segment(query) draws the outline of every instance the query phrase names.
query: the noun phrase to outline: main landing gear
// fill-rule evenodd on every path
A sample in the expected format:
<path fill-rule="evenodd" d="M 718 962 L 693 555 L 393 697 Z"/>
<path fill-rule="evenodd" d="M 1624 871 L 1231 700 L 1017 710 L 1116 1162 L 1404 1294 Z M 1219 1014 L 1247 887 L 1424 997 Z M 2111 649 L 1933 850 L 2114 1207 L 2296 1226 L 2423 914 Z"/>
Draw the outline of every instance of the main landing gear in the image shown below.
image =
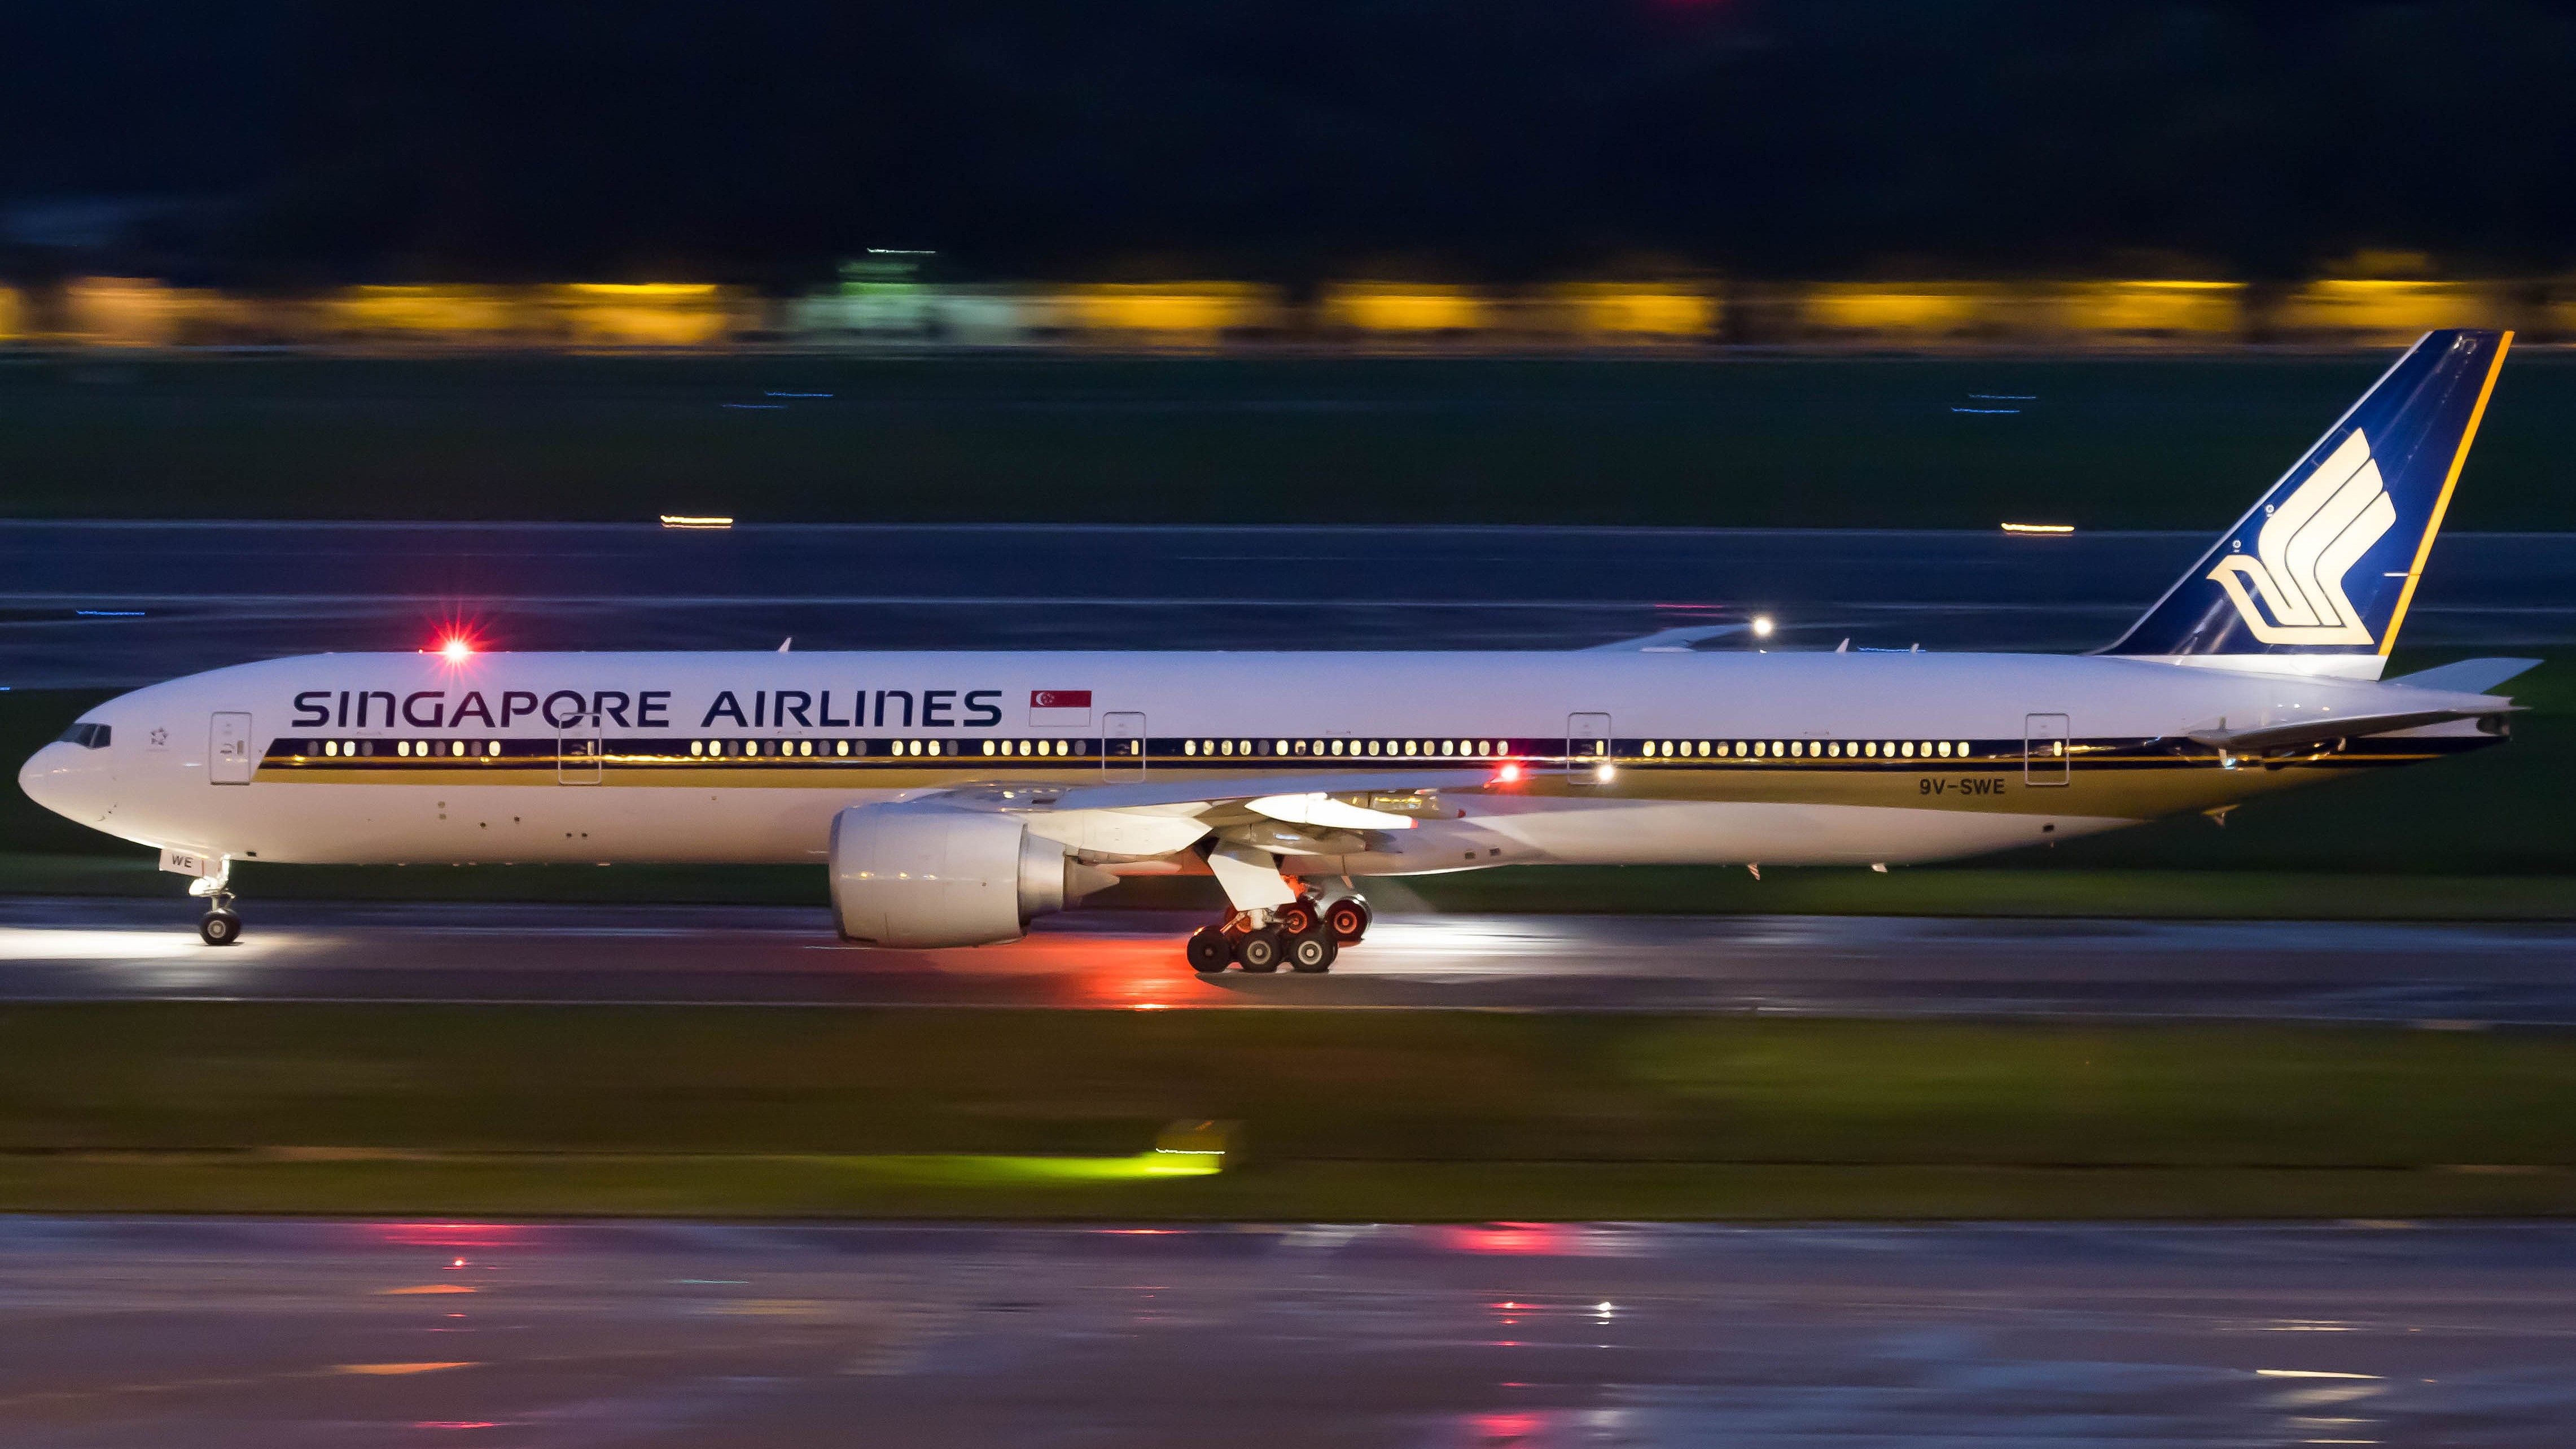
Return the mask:
<path fill-rule="evenodd" d="M 1202 927 L 1189 938 L 1184 952 L 1192 969 L 1203 976 L 1222 973 L 1230 964 L 1255 974 L 1275 973 L 1284 964 L 1297 973 L 1318 974 L 1330 971 L 1342 947 L 1360 941 L 1373 917 L 1365 901 L 1354 894 L 1323 903 L 1306 896 L 1270 911 L 1233 913 L 1223 922 Z"/>

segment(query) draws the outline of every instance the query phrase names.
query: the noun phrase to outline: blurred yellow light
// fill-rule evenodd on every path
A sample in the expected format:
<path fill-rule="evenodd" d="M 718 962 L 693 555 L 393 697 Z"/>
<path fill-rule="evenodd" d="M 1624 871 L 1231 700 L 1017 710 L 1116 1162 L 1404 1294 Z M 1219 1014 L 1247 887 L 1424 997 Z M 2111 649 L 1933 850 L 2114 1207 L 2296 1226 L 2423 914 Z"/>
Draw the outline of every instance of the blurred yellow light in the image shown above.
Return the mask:
<path fill-rule="evenodd" d="M 2241 330 L 2243 284 L 2234 282 L 2154 279 L 2072 283 L 2057 289 L 2058 312 L 2068 330 L 2085 334 L 2229 336 Z"/>
<path fill-rule="evenodd" d="M 2315 280 L 2283 300 L 2275 321 L 2284 332 L 2333 335 L 2361 340 L 2398 341 L 2440 327 L 2508 325 L 2511 321 L 2510 288 L 2497 283 L 2436 281 L 2401 278 L 2331 278 Z"/>
<path fill-rule="evenodd" d="M 715 297 L 719 289 L 713 284 L 649 283 L 638 284 L 573 283 L 564 288 L 567 292 L 592 296 L 638 300 L 649 299 L 665 300 Z"/>
<path fill-rule="evenodd" d="M 328 300 L 326 312 L 348 330 L 416 334 L 505 333 L 524 329 L 533 319 L 530 309 L 504 289 L 433 285 L 408 286 L 363 286 L 349 289 Z"/>
<path fill-rule="evenodd" d="M 1281 311 L 1276 289 L 1245 283 L 1219 282 L 1182 282 L 1154 284 L 1109 284 L 1071 288 L 1056 294 L 1053 300 L 1066 325 L 1082 332 L 1147 335 L 1164 340 L 1213 340 L 1226 331 L 1277 325 Z"/>
<path fill-rule="evenodd" d="M 1482 330 L 1492 325 L 1489 306 L 1467 288 L 1371 282 L 1335 284 L 1324 291 L 1322 314 L 1327 327 L 1381 333 L 1421 333 Z"/>
<path fill-rule="evenodd" d="M 20 295 L 15 289 L 0 287 L 0 340 L 14 339 L 21 335 L 24 325 L 24 307 Z"/>
<path fill-rule="evenodd" d="M 1817 285 L 1808 291 L 1803 308 L 1808 325 L 1822 330 L 1942 334 L 1967 331 L 1996 322 L 2008 295 L 2002 285 L 1987 283 L 1935 282 L 1902 284 L 1830 283 Z"/>
<path fill-rule="evenodd" d="M 2072 534 L 2075 530 L 2071 524 L 2046 524 L 2011 522 L 2005 522 L 2000 525 L 2003 532 L 2016 534 L 2055 535 Z"/>
<path fill-rule="evenodd" d="M 730 516 L 708 515 L 675 515 L 666 514 L 658 516 L 662 527 L 674 529 L 726 529 L 732 526 L 734 519 Z"/>
<path fill-rule="evenodd" d="M 716 344 L 729 338 L 734 325 L 734 297 L 713 284 L 648 283 L 642 284 L 575 283 L 556 287 L 548 300 L 563 331 L 574 345 L 691 347 Z"/>
<path fill-rule="evenodd" d="M 1548 294 L 1566 330 L 1586 336 L 1619 340 L 1702 337 L 1716 330 L 1718 300 L 1706 291 L 1672 285 L 1648 286 L 1611 283 L 1571 283 L 1552 288 Z"/>
<path fill-rule="evenodd" d="M 207 294 L 188 293 L 154 280 L 135 278 L 89 277 L 71 283 L 65 293 L 70 330 L 81 340 L 92 345 L 146 347 L 171 345 L 177 341 L 186 316 Z"/>

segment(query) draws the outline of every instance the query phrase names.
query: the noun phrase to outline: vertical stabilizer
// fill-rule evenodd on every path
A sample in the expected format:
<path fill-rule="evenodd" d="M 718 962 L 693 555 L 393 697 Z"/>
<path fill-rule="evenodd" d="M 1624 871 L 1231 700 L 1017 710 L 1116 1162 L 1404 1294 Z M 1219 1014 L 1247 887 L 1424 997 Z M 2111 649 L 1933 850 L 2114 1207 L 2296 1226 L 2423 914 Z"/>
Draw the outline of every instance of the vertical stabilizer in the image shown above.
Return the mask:
<path fill-rule="evenodd" d="M 2401 627 L 2512 339 L 2510 332 L 2446 330 L 2428 333 L 2391 368 L 2155 606 L 2104 654 L 2376 679 Z"/>

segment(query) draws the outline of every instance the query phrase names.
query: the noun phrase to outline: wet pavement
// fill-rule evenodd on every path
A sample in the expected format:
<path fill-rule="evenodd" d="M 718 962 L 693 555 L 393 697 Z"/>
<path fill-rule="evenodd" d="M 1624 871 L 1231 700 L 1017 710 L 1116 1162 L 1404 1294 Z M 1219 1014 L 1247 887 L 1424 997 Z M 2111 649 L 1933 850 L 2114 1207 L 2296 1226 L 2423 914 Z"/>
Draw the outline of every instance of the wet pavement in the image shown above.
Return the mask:
<path fill-rule="evenodd" d="M 0 1218 L 0 1445 L 78 1449 L 348 1446 L 1268 1445 L 1511 1449 L 1643 1445 L 2537 1445 L 2560 1442 L 2576 1416 L 2576 1225 L 2503 1225 L 1738 1227 L 1614 1225 L 1049 1227 L 279 1221 Z"/>
<path fill-rule="evenodd" d="M 1661 1010 L 1888 1016 L 2285 1018 L 2423 1023 L 2576 1024 L 2576 923 L 2401 924 L 2351 922 L 1385 914 L 1327 975 L 1194 976 L 1180 959 L 1180 941 L 1199 919 L 1179 912 L 1083 911 L 1045 919 L 1017 944 L 935 952 L 880 951 L 840 943 L 823 908 L 250 902 L 245 939 L 226 949 L 201 944 L 187 900 L 0 898 L 0 1000 L 195 999 L 728 1003 L 1102 1008 L 1255 1007 Z"/>

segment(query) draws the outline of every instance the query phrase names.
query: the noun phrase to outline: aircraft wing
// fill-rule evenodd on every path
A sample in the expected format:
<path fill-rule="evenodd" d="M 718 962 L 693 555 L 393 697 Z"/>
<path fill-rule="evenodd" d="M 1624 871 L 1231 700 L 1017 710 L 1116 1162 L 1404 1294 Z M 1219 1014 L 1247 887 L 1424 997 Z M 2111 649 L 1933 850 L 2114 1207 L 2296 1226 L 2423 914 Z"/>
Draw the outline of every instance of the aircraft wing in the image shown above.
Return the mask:
<path fill-rule="evenodd" d="M 1366 851 L 1370 834 L 1414 829 L 1421 820 L 1454 818 L 1458 811 L 1440 803 L 1440 791 L 1484 788 L 1495 783 L 1495 770 L 1488 767 L 1360 771 L 1328 774 L 1289 772 L 1188 776 L 1092 786 L 992 784 L 942 793 L 943 804 L 1020 814 L 1032 833 L 1058 842 L 1092 860 L 1137 862 L 1169 857 L 1211 841 L 1202 853 L 1238 906 L 1278 905 L 1293 895 L 1277 871 L 1280 857 L 1349 855 Z"/>

